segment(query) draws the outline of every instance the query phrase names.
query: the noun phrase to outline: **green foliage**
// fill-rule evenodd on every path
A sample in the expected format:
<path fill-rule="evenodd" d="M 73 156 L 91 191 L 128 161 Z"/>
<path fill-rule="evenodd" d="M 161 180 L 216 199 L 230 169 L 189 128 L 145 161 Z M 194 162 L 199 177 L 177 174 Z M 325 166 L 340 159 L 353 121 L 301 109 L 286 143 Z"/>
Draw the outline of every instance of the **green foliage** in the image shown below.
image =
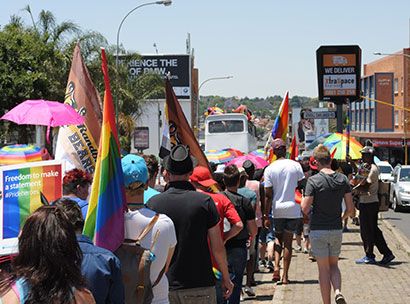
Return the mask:
<path fill-rule="evenodd" d="M 24 10 L 30 15 L 32 23 L 30 26 L 25 25 L 20 17 L 12 15 L 10 19 L 10 23 L 0 29 L 0 90 L 1 116 L 6 111 L 11 109 L 23 101 L 29 99 L 44 99 L 64 102 L 65 89 L 72 61 L 73 52 L 76 44 L 80 44 L 81 53 L 95 85 L 103 100 L 105 88 L 101 64 L 101 53 L 100 48 L 105 46 L 113 97 L 117 96 L 115 82 L 117 73 L 115 65 L 115 46 L 109 46 L 105 38 L 99 33 L 92 31 L 83 32 L 76 24 L 66 21 L 59 24 L 51 12 L 42 10 L 36 21 L 33 17 L 30 7 L 26 6 Z M 118 72 L 119 88 L 120 111 L 128 115 L 139 113 L 140 105 L 143 100 L 164 96 L 164 83 L 159 75 L 153 74 L 144 75 L 136 80 L 130 78 L 127 67 L 121 65 Z M 19 143 L 27 142 L 25 126 L 19 126 Z M 10 124 L 11 129 L 16 128 L 15 124 Z M 138 56 L 136 53 L 131 56 Z"/>

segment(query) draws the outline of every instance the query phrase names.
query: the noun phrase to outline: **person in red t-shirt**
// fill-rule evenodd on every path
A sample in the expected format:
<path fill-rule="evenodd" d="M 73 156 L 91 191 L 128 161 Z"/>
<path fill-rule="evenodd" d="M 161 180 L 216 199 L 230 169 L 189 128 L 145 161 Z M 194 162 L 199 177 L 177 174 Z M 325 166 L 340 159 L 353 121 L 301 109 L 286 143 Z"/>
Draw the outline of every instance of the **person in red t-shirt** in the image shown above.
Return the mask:
<path fill-rule="evenodd" d="M 224 195 L 220 193 L 213 193 L 210 187 L 219 183 L 212 179 L 209 169 L 202 166 L 195 167 L 191 176 L 190 177 L 191 184 L 195 187 L 197 191 L 205 193 L 211 196 L 215 203 L 220 217 L 220 222 L 219 222 L 221 234 L 224 244 L 230 239 L 238 234 L 243 228 L 243 224 L 232 202 Z M 217 297 L 218 303 L 223 299 L 222 291 L 218 286 L 219 279 L 218 275 L 219 271 L 211 251 L 211 257 L 215 276 L 217 278 L 216 283 Z M 225 218 L 230 225 L 230 229 L 224 232 L 224 226 Z"/>
<path fill-rule="evenodd" d="M 200 166 L 196 166 L 190 178 L 191 182 L 197 191 L 206 193 L 210 195 L 214 201 L 221 219 L 219 223 L 220 227 L 221 233 L 224 243 L 231 238 L 238 234 L 243 228 L 243 224 L 235 208 L 231 202 L 227 197 L 222 194 L 212 192 L 210 187 L 218 183 L 214 180 L 213 180 L 207 167 Z M 224 232 L 224 221 L 225 217 L 232 227 L 228 231 Z"/>

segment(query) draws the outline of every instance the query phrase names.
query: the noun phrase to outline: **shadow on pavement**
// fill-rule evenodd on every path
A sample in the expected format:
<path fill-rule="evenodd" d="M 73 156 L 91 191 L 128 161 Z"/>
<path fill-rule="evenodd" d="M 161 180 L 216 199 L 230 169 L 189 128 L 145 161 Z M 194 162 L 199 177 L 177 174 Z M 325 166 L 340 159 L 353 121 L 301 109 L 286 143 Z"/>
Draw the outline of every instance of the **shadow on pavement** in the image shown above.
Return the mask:
<path fill-rule="evenodd" d="M 363 243 L 361 242 L 342 242 L 342 246 L 350 245 L 354 246 L 352 245 L 357 246 L 363 246 Z"/>
<path fill-rule="evenodd" d="M 252 303 L 252 301 L 272 301 L 273 299 L 273 295 L 266 295 L 268 296 L 260 295 L 262 296 L 250 297 L 246 298 L 242 301 L 240 302 L 248 302 Z"/>

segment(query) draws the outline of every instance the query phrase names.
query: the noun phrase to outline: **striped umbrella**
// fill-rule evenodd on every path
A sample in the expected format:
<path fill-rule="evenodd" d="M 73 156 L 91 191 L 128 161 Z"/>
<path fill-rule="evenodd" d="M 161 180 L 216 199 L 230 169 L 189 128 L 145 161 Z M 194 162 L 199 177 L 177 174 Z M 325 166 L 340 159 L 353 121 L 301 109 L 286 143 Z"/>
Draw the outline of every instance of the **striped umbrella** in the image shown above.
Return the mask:
<path fill-rule="evenodd" d="M 264 148 L 260 148 L 260 149 L 255 150 L 251 152 L 249 152 L 249 154 L 257 156 L 264 158 L 265 154 L 265 150 Z M 267 154 L 269 155 L 269 150 Z"/>
<path fill-rule="evenodd" d="M 244 156 L 244 153 L 243 153 L 239 150 L 231 148 L 227 148 L 229 149 L 224 149 L 221 151 L 227 151 L 231 153 L 233 157 Z"/>
<path fill-rule="evenodd" d="M 41 148 L 31 145 L 17 144 L 15 145 L 5 146 L 0 149 L 0 164 L 10 165 L 28 162 L 37 161 L 41 161 L 42 157 Z"/>
<path fill-rule="evenodd" d="M 227 162 L 233 159 L 234 159 L 234 157 L 231 153 L 231 152 L 224 150 L 207 150 L 209 151 L 205 151 L 204 153 L 209 162 L 213 162 L 217 164 Z"/>

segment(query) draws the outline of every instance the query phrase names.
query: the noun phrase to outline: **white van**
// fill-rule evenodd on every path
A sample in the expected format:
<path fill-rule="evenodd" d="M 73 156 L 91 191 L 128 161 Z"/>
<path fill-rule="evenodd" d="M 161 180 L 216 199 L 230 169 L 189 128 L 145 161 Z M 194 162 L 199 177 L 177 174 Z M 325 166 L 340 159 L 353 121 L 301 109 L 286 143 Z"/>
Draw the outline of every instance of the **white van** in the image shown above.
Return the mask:
<path fill-rule="evenodd" d="M 247 116 L 243 114 L 234 113 L 230 114 L 226 114 L 212 115 L 205 118 L 205 150 L 220 150 L 230 148 L 236 149 L 246 154 L 257 149 L 256 129 L 252 122 L 248 120 Z"/>

